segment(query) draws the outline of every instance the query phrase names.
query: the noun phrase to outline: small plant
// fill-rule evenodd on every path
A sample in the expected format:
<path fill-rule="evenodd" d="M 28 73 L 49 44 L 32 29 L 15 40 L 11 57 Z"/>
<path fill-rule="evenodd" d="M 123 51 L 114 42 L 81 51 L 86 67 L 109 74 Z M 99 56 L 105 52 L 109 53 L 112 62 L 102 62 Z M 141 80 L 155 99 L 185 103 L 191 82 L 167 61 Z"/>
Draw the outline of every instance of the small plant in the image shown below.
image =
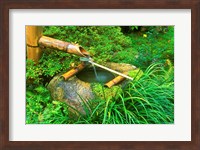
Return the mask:
<path fill-rule="evenodd" d="M 26 123 L 29 124 L 54 124 L 67 123 L 68 119 L 68 108 L 66 104 L 62 102 L 52 100 L 49 92 L 45 87 L 41 85 L 42 86 L 37 87 L 33 89 L 29 89 L 31 88 L 29 87 L 26 93 Z"/>

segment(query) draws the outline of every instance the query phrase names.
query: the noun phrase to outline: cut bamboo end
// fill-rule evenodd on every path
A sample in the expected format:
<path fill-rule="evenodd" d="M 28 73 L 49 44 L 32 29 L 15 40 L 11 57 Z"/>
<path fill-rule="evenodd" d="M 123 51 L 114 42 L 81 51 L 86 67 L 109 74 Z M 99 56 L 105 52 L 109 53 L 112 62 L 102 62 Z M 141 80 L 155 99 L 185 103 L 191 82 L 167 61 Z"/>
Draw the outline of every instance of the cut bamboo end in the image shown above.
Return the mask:
<path fill-rule="evenodd" d="M 43 27 L 41 26 L 26 26 L 26 44 L 33 47 L 34 45 L 35 47 L 38 46 L 38 41 L 39 39 L 42 35 L 43 31 Z"/>
<path fill-rule="evenodd" d="M 116 77 L 110 81 L 103 85 L 106 87 L 110 88 L 115 85 L 126 79 L 125 77 L 119 75 L 119 76 Z M 123 74 L 127 75 L 129 73 L 125 72 Z"/>
<path fill-rule="evenodd" d="M 85 68 L 85 65 L 86 64 L 82 63 L 80 64 L 76 67 L 67 72 L 62 75 L 62 78 L 63 76 L 65 80 L 69 80 L 68 79 L 76 74 Z"/>

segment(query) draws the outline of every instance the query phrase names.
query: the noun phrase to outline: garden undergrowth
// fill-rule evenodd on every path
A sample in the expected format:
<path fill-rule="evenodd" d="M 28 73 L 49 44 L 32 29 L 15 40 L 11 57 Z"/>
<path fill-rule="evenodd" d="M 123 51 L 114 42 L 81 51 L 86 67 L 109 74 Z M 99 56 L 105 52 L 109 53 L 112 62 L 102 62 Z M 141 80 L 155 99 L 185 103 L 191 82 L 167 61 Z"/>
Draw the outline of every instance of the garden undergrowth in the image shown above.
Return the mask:
<path fill-rule="evenodd" d="M 102 97 L 97 97 L 85 105 L 86 114 L 82 115 L 78 113 L 70 112 L 70 106 L 63 102 L 52 99 L 49 92 L 46 87 L 50 80 L 57 74 L 66 70 L 71 67 L 76 66 L 79 62 L 79 57 L 50 49 L 45 49 L 41 58 L 37 65 L 33 61 L 29 60 L 26 61 L 26 123 L 29 124 L 170 124 L 174 123 L 174 69 L 173 65 L 174 57 L 174 26 L 169 26 L 166 31 L 165 28 L 151 27 L 144 31 L 140 30 L 138 26 L 133 26 L 130 30 L 125 32 L 122 27 L 108 26 L 94 27 L 80 26 L 63 26 L 59 27 L 55 26 L 44 27 L 44 35 L 70 42 L 77 42 L 86 49 L 93 55 L 96 62 L 101 63 L 109 61 L 120 63 L 122 62 L 131 64 L 137 66 L 144 72 L 142 77 L 139 78 L 139 80 L 130 82 L 123 90 L 123 92 L 119 92 L 116 96 L 106 99 Z M 102 94 L 106 88 L 102 87 Z"/>

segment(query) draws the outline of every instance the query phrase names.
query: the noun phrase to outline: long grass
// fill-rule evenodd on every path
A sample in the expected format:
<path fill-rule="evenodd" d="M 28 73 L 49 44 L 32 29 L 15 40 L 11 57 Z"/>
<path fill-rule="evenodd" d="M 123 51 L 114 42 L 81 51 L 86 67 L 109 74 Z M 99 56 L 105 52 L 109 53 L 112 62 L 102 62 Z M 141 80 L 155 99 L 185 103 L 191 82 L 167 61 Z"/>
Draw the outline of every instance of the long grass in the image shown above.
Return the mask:
<path fill-rule="evenodd" d="M 92 110 L 92 112 L 86 114 L 86 116 L 79 116 L 79 119 L 70 122 L 76 123 L 89 124 L 170 124 L 174 123 L 174 75 L 171 67 L 167 70 L 160 64 L 154 64 L 147 68 L 147 69 L 139 80 L 130 83 L 125 87 L 124 92 L 117 96 L 110 99 L 96 99 L 91 102 L 96 101 L 96 105 L 87 104 L 88 109 Z"/>
<path fill-rule="evenodd" d="M 173 124 L 174 122 L 174 69 L 172 65 L 168 65 L 167 68 L 160 64 L 154 64 L 149 66 L 140 78 L 131 82 L 124 88 L 122 92 L 117 93 L 116 96 L 112 97 L 106 99 L 106 96 L 101 97 L 96 97 L 95 99 L 88 101 L 81 99 L 84 109 L 85 113 L 84 115 L 65 103 L 57 101 L 51 101 L 50 97 L 47 90 L 44 87 L 36 88 L 36 92 L 39 92 L 43 94 L 43 99 L 39 96 L 33 93 L 27 92 L 27 123 L 54 124 Z M 105 95 L 105 88 L 102 84 L 102 94 Z"/>

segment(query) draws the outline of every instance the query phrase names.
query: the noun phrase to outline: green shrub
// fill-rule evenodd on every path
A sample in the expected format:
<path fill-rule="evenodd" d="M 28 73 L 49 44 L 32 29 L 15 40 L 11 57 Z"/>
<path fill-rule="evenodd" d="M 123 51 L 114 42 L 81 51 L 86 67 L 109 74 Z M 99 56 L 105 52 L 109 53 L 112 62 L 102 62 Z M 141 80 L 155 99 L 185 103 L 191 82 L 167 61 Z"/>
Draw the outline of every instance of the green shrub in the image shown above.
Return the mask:
<path fill-rule="evenodd" d="M 68 108 L 66 104 L 62 102 L 56 101 L 54 101 L 51 99 L 49 91 L 43 86 L 41 85 L 37 87 L 32 89 L 29 87 L 26 93 L 26 123 L 29 124 L 58 124 L 67 123 L 68 119 Z"/>
<path fill-rule="evenodd" d="M 48 36 L 69 42 L 76 43 L 80 44 L 83 47 L 88 51 L 95 57 L 95 61 L 99 62 L 103 62 L 108 61 L 112 58 L 115 53 L 126 50 L 126 49 L 131 47 L 131 42 L 130 38 L 126 36 L 121 32 L 121 28 L 116 26 L 68 26 L 58 27 L 52 26 L 48 26 L 44 28 L 45 30 L 44 35 Z M 55 30 L 58 33 L 60 34 L 55 34 Z"/>
<path fill-rule="evenodd" d="M 174 28 L 173 26 L 169 26 L 166 31 L 164 26 L 163 28 L 159 26 L 157 27 L 149 27 L 149 30 L 143 34 L 139 36 L 141 36 L 142 37 L 138 38 L 138 35 L 131 34 L 134 50 L 135 48 L 137 53 L 135 56 L 132 63 L 133 64 L 140 68 L 144 70 L 153 63 L 160 63 L 164 64 L 168 58 L 173 64 L 174 60 Z"/>

